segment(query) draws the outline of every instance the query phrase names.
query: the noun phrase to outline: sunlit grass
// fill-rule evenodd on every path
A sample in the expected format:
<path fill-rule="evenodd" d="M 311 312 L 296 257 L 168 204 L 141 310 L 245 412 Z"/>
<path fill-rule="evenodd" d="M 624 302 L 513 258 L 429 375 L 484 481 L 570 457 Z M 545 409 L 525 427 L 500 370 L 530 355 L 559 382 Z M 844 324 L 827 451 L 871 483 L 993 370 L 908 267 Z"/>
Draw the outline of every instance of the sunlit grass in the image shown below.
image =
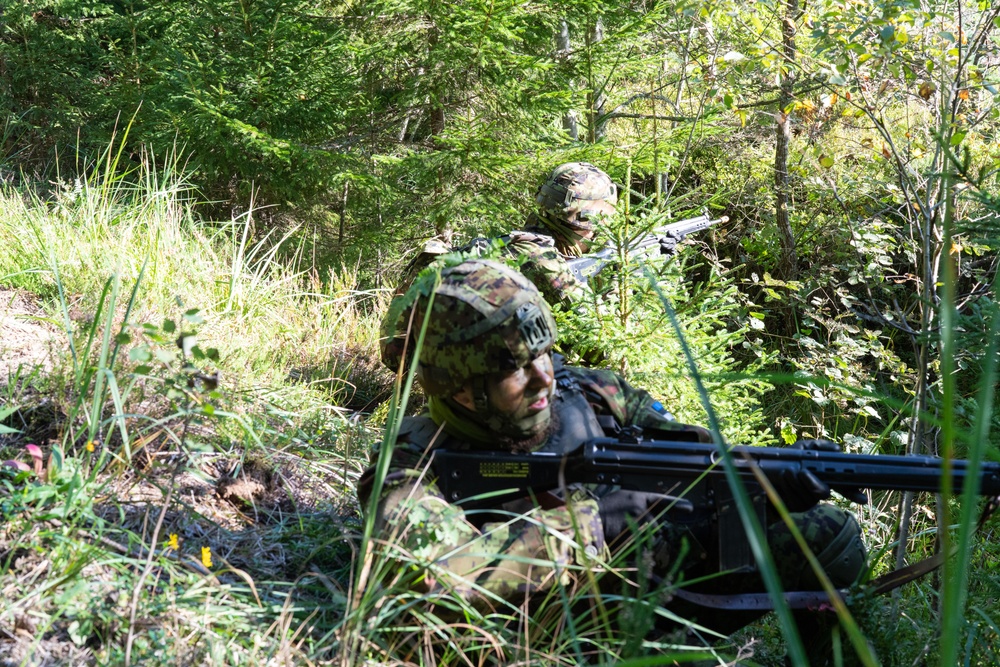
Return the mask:
<path fill-rule="evenodd" d="M 65 294 L 70 317 L 79 323 L 95 312 L 103 284 L 114 274 L 125 291 L 139 283 L 131 321 L 159 323 L 177 313 L 179 307 L 200 309 L 206 321 L 202 336 L 227 353 L 231 373 L 247 374 L 243 379 L 265 385 L 281 383 L 288 373 L 321 386 L 333 397 L 350 397 L 357 389 L 350 379 L 355 371 L 370 374 L 377 336 L 377 319 L 369 314 L 382 310 L 383 294 L 357 292 L 357 267 L 337 267 L 322 272 L 303 263 L 294 246 L 294 228 L 279 238 L 276 232 L 260 232 L 255 209 L 221 222 L 205 221 L 197 216 L 195 195 L 176 174 L 174 180 L 162 182 L 145 162 L 140 173 L 106 182 L 97 177 L 58 184 L 46 199 L 33 192 L 0 191 L 0 243 L 6 250 L 0 258 L 0 282 L 45 296 L 56 319 L 57 284 Z"/>
<path fill-rule="evenodd" d="M 617 602 L 581 574 L 575 587 L 561 588 L 531 607 L 512 605 L 487 614 L 459 600 L 439 600 L 432 610 L 397 577 L 400 561 L 388 559 L 356 514 L 353 494 L 374 436 L 356 411 L 376 408 L 387 418 L 386 445 L 405 406 L 410 378 L 401 378 L 395 403 L 386 404 L 391 378 L 377 365 L 376 340 L 386 295 L 359 291 L 361 266 L 315 268 L 302 259 L 295 228 L 273 228 L 253 208 L 223 221 L 204 221 L 178 170 L 159 173 L 145 167 L 133 175 L 59 183 L 53 192 L 0 190 L 0 246 L 0 284 L 38 295 L 66 354 L 49 375 L 16 374 L 0 395 L 0 410 L 55 406 L 58 434 L 40 444 L 63 460 L 44 481 L 0 471 L 5 522 L 0 529 L 0 583 L 10 604 L 0 614 L 0 629 L 18 633 L 17 656 L 62 651 L 78 662 L 122 663 L 129 637 L 134 665 L 207 661 L 216 664 L 507 664 L 668 664 L 697 661 L 782 664 L 791 632 L 789 621 L 756 624 L 729 641 L 705 635 L 625 633 L 600 607 Z M 905 586 L 895 597 L 856 601 L 851 610 L 883 664 L 911 664 L 918 656 L 935 665 L 942 617 L 958 618 L 959 651 L 972 664 L 989 664 L 996 635 L 997 553 L 971 534 L 970 505 L 952 500 L 958 540 L 981 568 L 975 581 L 953 580 L 968 596 L 944 609 L 936 577 Z M 138 343 L 143 322 L 163 331 L 166 319 L 182 322 L 188 309 L 198 309 L 198 345 L 219 348 L 222 398 L 203 388 L 185 408 L 162 389 L 168 377 L 189 378 L 170 363 L 137 379 L 129 353 Z M 892 570 L 898 500 L 886 494 L 869 507 L 854 507 L 873 555 L 874 576 Z M 694 313 L 688 335 L 718 357 L 720 384 L 733 361 L 711 315 Z M 907 548 L 914 560 L 935 552 L 935 501 L 922 497 Z M 719 416 L 759 419 L 757 390 L 695 391 L 682 404 L 755 399 Z M 996 359 L 986 370 L 971 420 L 987 439 Z M 270 496 L 220 501 L 219 479 L 232 477 L 267 487 Z M 630 629 L 647 627 L 662 613 L 652 594 L 628 607 Z M 888 449 L 895 431 L 867 432 L 860 421 L 855 445 Z M 645 346 L 638 380 L 656 375 L 655 348 Z M 28 460 L 15 436 L 3 433 L 4 456 Z M 732 431 L 756 434 L 760 425 L 740 422 Z M 897 409 L 893 398 L 877 405 L 880 410 Z M 125 324 L 135 339 L 117 339 Z M 153 528 L 165 504 L 163 530 Z M 842 654 L 851 655 L 850 640 L 843 636 Z M 872 400 L 850 387 L 843 394 Z M 660 389 L 673 392 L 669 376 Z M 173 348 L 172 333 L 160 348 Z"/>

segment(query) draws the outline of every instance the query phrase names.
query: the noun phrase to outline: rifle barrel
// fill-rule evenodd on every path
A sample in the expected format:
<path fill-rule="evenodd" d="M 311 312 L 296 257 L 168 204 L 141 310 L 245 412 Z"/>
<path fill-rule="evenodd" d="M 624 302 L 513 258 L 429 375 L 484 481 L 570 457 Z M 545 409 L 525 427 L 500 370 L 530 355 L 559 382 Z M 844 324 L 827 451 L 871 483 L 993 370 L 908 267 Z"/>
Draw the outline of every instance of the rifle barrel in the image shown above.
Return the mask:
<path fill-rule="evenodd" d="M 926 492 L 940 492 L 947 461 L 939 457 L 906 455 L 856 454 L 792 448 L 754 447 L 737 446 L 730 450 L 733 464 L 744 479 L 753 478 L 752 467 L 754 462 L 769 478 L 781 474 L 782 470 L 808 469 L 832 488 L 843 487 Z M 635 443 L 623 443 L 614 439 L 597 439 L 586 445 L 584 453 L 586 463 L 610 473 L 616 470 L 619 476 L 657 473 L 690 477 L 710 469 L 722 474 L 717 447 L 711 444 L 652 440 Z M 979 470 L 980 486 L 978 493 L 985 495 L 1000 495 L 1000 463 L 982 462 Z M 970 461 L 952 458 L 950 465 L 953 491 L 960 492 L 970 467 Z"/>

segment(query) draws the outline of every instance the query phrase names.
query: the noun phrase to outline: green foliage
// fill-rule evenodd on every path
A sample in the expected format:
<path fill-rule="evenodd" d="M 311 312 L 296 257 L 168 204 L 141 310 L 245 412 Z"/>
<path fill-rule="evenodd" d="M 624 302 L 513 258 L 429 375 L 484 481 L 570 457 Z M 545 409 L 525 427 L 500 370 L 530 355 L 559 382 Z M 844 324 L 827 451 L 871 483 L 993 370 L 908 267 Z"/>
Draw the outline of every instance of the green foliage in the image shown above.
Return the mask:
<path fill-rule="evenodd" d="M 654 229 L 674 220 L 652 197 L 600 230 L 599 242 L 609 238 L 618 252 L 615 260 L 589 281 L 593 297 L 571 310 L 555 309 L 559 333 L 558 348 L 568 355 L 569 363 L 596 363 L 622 372 L 633 385 L 650 390 L 680 422 L 705 423 L 704 403 L 692 379 L 693 370 L 682 352 L 681 339 L 693 350 L 698 372 L 709 390 L 716 411 L 724 416 L 724 435 L 734 441 L 750 443 L 768 441 L 757 400 L 768 384 L 753 377 L 771 361 L 769 353 L 758 346 L 756 359 L 748 360 L 745 350 L 750 346 L 753 319 L 738 293 L 730 271 L 709 250 L 710 231 L 698 234 L 679 246 L 676 257 L 661 258 L 658 246 L 636 253 L 637 244 Z M 646 270 L 650 270 L 658 288 L 667 294 L 684 327 L 675 332 Z"/>
<path fill-rule="evenodd" d="M 348 419 L 358 408 L 392 419 L 401 410 L 373 350 L 387 286 L 416 242 L 438 233 L 458 243 L 520 226 L 541 176 L 561 161 L 588 160 L 606 169 L 622 186 L 622 226 L 608 231 L 619 240 L 705 204 L 732 218 L 666 264 L 652 263 L 682 325 L 674 332 L 647 281 L 626 262 L 582 311 L 558 314 L 569 354 L 603 349 L 607 362 L 656 395 L 682 420 L 700 422 L 707 416 L 679 343 L 686 340 L 727 438 L 752 443 L 825 435 L 856 449 L 899 452 L 929 445 L 974 458 L 995 457 L 997 185 L 997 9 L 989 4 L 800 2 L 794 61 L 780 53 L 786 7 L 772 3 L 511 3 L 366 0 L 348 5 L 297 0 L 209 1 L 26 0 L 5 5 L 0 34 L 0 248 L 0 284 L 40 295 L 68 348 L 68 362 L 42 372 L 25 369 L 8 376 L 0 435 L 10 457 L 23 458 L 27 427 L 16 419 L 43 392 L 52 417 L 43 472 L 0 472 L 11 509 L 0 542 L 5 590 L 31 572 L 14 567 L 22 549 L 52 552 L 56 566 L 38 581 L 40 637 L 62 632 L 74 645 L 97 641 L 108 663 L 124 660 L 122 618 L 143 562 L 42 521 L 92 522 L 125 511 L 120 504 L 92 510 L 103 491 L 89 477 L 97 461 L 128 478 L 164 432 L 198 456 L 233 455 L 232 471 L 279 470 L 289 456 L 347 495 L 364 465 L 370 433 Z M 259 607 L 242 579 L 214 586 L 157 554 L 163 585 L 139 606 L 149 618 L 219 613 L 195 632 L 165 622 L 133 639 L 145 662 L 263 663 L 280 654 L 321 660 L 366 637 L 359 659 L 420 661 L 424 647 L 453 662 L 503 646 L 503 661 L 533 658 L 507 621 L 451 603 L 465 624 L 414 612 L 418 596 L 372 597 L 342 624 L 349 597 L 350 542 L 340 530 L 323 535 L 321 512 L 305 505 L 263 541 L 295 553 L 288 576 Z M 873 603 L 870 635 L 886 662 L 995 663 L 992 579 L 967 580 L 972 503 L 943 500 L 966 560 L 948 571 L 945 595 L 929 581 L 901 591 L 907 621 Z M 601 623 L 566 628 L 568 600 L 548 600 L 531 618 L 553 660 L 572 663 L 593 646 L 621 646 Z M 789 217 L 801 266 L 794 282 L 776 279 L 784 248 L 773 219 L 774 118 L 789 114 Z M 893 532 L 906 513 L 882 499 L 880 508 L 856 509 L 880 545 L 900 539 L 914 551 L 933 551 L 935 522 L 912 520 L 914 537 Z M 791 105 L 776 109 L 775 80 L 793 68 L 797 79 Z M 79 586 L 82 571 L 106 561 L 107 592 Z M 618 653 L 591 657 L 611 663 L 651 649 L 632 637 Z M 134 527 L 89 536 L 142 544 L 149 540 Z M 987 544 L 974 556 L 988 573 L 997 559 Z M 13 609 L 26 608 L 36 591 L 17 587 Z M 570 140 L 564 121 L 572 111 L 580 125 L 580 140 Z M 780 647 L 752 658 L 763 663 L 784 660 Z M 231 395 L 208 387 L 220 368 Z M 565 21 L 568 49 L 554 44 Z M 176 638 L 198 634 L 200 649 Z M 288 635 L 260 634 L 271 623 Z M 198 427 L 182 439 L 184 418 Z M 418 636 L 415 622 L 439 631 Z"/>

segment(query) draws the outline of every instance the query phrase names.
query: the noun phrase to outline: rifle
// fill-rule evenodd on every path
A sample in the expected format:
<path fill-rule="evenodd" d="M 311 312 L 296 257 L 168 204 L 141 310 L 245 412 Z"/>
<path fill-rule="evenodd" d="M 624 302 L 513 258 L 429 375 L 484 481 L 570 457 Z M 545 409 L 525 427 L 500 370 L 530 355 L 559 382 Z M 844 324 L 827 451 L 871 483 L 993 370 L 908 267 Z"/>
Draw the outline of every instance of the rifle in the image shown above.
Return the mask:
<path fill-rule="evenodd" d="M 659 246 L 662 238 L 669 237 L 678 242 L 690 234 L 706 229 L 716 224 L 728 221 L 728 216 L 723 216 L 713 220 L 705 213 L 700 216 L 679 221 L 656 228 L 642 237 L 628 249 L 629 255 L 641 255 L 651 248 Z M 613 243 L 609 243 L 602 249 L 595 253 L 568 260 L 567 264 L 577 280 L 584 283 L 599 272 L 618 255 L 618 248 Z"/>
<path fill-rule="evenodd" d="M 672 499 L 672 508 L 666 511 L 683 521 L 695 516 L 717 520 L 719 535 L 744 534 L 716 444 L 643 438 L 637 429 L 626 429 L 619 438 L 595 438 L 561 454 L 552 452 L 514 453 L 499 451 L 458 451 L 434 449 L 431 462 L 439 489 L 448 501 L 468 508 L 495 507 L 508 500 L 558 489 L 567 484 L 615 485 L 630 490 L 659 493 Z M 921 492 L 940 492 L 944 470 L 949 469 L 953 489 L 960 489 L 969 475 L 970 462 L 928 456 L 870 455 L 792 448 L 732 446 L 729 450 L 734 470 L 751 492 L 754 508 L 763 523 L 766 506 L 754 469 L 775 483 L 785 471 L 796 472 L 805 468 L 834 490 L 854 491 L 861 488 Z M 734 570 L 753 563 L 747 539 L 719 539 L 719 570 Z M 982 462 L 977 474 L 977 491 L 979 495 L 1000 496 L 1000 463 Z M 789 604 L 804 606 L 824 603 L 825 593 L 786 594 Z M 749 595 L 739 604 L 763 605 L 755 608 L 770 608 L 767 595 Z M 915 577 L 887 576 L 895 587 Z M 702 595 L 706 607 L 724 604 Z M 884 585 L 878 592 L 891 589 Z"/>

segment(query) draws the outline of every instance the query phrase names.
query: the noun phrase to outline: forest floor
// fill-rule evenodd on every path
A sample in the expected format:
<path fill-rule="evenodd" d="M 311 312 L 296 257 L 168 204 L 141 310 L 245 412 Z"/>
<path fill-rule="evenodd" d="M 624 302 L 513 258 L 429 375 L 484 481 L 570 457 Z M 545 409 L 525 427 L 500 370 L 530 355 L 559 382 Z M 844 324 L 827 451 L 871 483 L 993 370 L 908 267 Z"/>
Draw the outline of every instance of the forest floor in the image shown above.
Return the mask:
<path fill-rule="evenodd" d="M 331 580 L 315 569 L 318 560 L 331 570 L 350 571 L 349 548 L 331 549 L 320 559 L 314 553 L 331 534 L 349 535 L 355 500 L 331 479 L 330 462 L 311 461 L 293 452 L 273 449 L 265 459 L 250 457 L 236 447 L 226 452 L 200 452 L 197 466 L 172 464 L 181 459 L 165 435 L 134 443 L 130 468 L 100 474 L 96 479 L 90 526 L 75 526 L 71 537 L 123 560 L 88 559 L 83 571 L 91 587 L 89 596 L 103 596 L 120 616 L 117 634 L 124 633 L 129 608 L 128 591 L 121 591 L 121 563 L 128 562 L 134 575 L 149 552 L 145 545 L 155 544 L 160 555 L 170 551 L 176 565 L 219 586 L 235 584 L 249 587 L 260 604 L 281 607 L 280 597 L 307 574 Z M 11 614 L 0 614 L 0 666 L 102 664 L 88 638 L 82 640 L 70 617 L 44 595 L 20 597 L 33 583 L 60 578 L 60 565 L 47 555 L 45 545 L 58 521 L 25 533 L 0 525 L 0 559 L 10 559 L 10 568 L 0 588 L 2 599 L 28 601 Z M 21 450 L 26 441 L 39 446 L 46 457 L 58 444 L 59 421 L 65 419 L 52 378 L 64 368 L 69 349 L 65 335 L 33 295 L 0 289 L 0 394 L 46 387 L 39 407 L 21 416 L 20 433 L 0 436 L 0 445 L 9 452 Z M 140 616 L 139 626 L 185 629 L 184 618 Z M 172 494 L 170 506 L 157 526 L 168 493 Z M 30 464 L 31 458 L 22 450 L 16 458 Z M 209 553 L 212 569 L 204 567 Z"/>
<path fill-rule="evenodd" d="M 34 368 L 49 369 L 52 365 L 53 346 L 59 346 L 55 327 L 48 322 L 49 316 L 31 295 L 0 288 L 0 383 L 6 383 L 6 379 L 18 372 L 19 368 Z"/>

